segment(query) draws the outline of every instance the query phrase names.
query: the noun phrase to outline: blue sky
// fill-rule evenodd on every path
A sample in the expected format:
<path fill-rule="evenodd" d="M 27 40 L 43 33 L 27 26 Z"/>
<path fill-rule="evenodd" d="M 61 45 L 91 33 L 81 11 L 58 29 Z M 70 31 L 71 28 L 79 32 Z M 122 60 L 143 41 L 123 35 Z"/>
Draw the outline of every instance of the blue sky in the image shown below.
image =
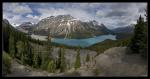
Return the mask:
<path fill-rule="evenodd" d="M 29 22 L 36 23 L 40 21 L 42 19 L 47 17 L 52 16 L 62 15 L 69 14 L 74 17 L 80 20 L 85 21 L 96 20 L 99 24 L 103 23 L 107 27 L 111 29 L 114 28 L 118 27 L 122 27 L 126 26 L 130 24 L 135 24 L 138 17 L 140 15 L 144 16 L 145 13 L 144 9 L 146 8 L 147 3 L 3 3 L 3 18 L 8 19 L 11 24 L 15 26 L 16 25 L 18 25 L 24 22 Z"/>

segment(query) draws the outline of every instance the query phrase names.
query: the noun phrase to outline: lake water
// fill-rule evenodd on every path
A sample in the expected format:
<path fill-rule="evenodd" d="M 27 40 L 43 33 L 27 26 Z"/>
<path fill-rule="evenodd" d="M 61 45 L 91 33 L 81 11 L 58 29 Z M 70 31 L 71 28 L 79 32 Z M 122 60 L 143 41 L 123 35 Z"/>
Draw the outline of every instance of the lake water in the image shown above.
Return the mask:
<path fill-rule="evenodd" d="M 116 40 L 116 35 L 112 35 L 108 34 L 110 35 L 103 35 L 91 38 L 83 39 L 70 39 L 56 38 L 52 39 L 51 42 L 62 44 L 70 46 L 79 46 L 85 48 L 83 47 L 88 47 L 92 45 L 103 41 L 107 39 Z"/>

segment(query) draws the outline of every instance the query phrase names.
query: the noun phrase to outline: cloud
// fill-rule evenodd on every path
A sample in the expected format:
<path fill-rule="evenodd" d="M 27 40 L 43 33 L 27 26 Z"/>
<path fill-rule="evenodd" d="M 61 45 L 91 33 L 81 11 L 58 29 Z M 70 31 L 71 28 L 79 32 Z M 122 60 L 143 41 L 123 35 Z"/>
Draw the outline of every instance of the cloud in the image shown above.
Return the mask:
<path fill-rule="evenodd" d="M 24 17 L 24 15 L 31 13 L 33 13 L 32 9 L 26 4 L 16 3 L 3 3 L 3 18 L 4 18 L 8 19 L 11 24 L 15 26 L 18 25 L 19 25 L 23 22 L 33 21 L 35 20 L 31 20 L 28 18 Z"/>
<path fill-rule="evenodd" d="M 40 19 L 42 19 L 46 17 L 51 16 L 64 15 L 69 14 L 74 17 L 83 21 L 88 21 L 94 18 L 87 12 L 85 10 L 73 8 L 62 8 L 64 9 L 59 8 L 55 9 L 56 8 L 48 8 L 46 9 L 40 8 L 36 10 L 41 14 Z"/>
<path fill-rule="evenodd" d="M 144 3 L 115 3 L 113 4 L 109 4 L 105 10 L 98 10 L 96 13 L 97 17 L 99 17 L 98 19 L 101 18 L 100 20 L 102 21 L 100 22 L 106 23 L 106 25 L 110 28 L 123 27 L 131 24 L 135 24 L 137 19 L 138 19 L 140 14 L 141 15 L 144 17 L 145 12 L 146 11 L 142 10 L 146 8 L 146 4 Z M 105 19 L 102 18 L 103 16 Z M 109 19 L 106 19 L 107 17 Z M 140 10 L 141 12 L 138 11 Z M 106 5 L 108 5 L 107 3 Z"/>
<path fill-rule="evenodd" d="M 146 7 L 147 3 L 3 3 L 3 18 L 9 19 L 10 23 L 21 24 L 22 22 L 26 22 L 30 21 L 34 23 L 36 23 L 42 19 L 47 17 L 52 16 L 62 15 L 69 14 L 74 17 L 80 20 L 85 21 L 94 20 L 98 21 L 99 24 L 103 23 L 104 24 L 109 28 L 123 27 L 129 25 L 133 23 L 135 23 L 139 16 L 140 15 L 144 16 L 145 12 L 144 10 Z"/>
<path fill-rule="evenodd" d="M 4 4 L 6 3 L 3 4 L 4 8 L 3 10 L 6 11 L 4 10 L 17 14 L 23 14 L 28 13 L 32 13 L 32 9 L 27 5 L 23 4 L 22 5 L 18 3 L 10 3 L 12 4 L 8 3 Z"/>
<path fill-rule="evenodd" d="M 38 16 L 34 16 L 30 14 L 29 14 L 25 17 L 32 19 L 39 20 L 39 17 Z"/>
<path fill-rule="evenodd" d="M 125 11 L 121 11 L 117 10 L 119 11 L 112 11 L 106 15 L 104 16 L 109 17 L 115 17 L 113 16 L 118 17 L 125 16 L 126 14 L 126 12 Z"/>

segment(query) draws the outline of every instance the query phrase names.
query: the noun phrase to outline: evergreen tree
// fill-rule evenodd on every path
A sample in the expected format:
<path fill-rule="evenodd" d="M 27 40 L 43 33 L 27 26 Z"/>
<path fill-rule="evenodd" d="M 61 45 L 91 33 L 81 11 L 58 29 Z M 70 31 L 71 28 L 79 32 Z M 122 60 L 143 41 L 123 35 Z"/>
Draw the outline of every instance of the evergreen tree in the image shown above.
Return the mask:
<path fill-rule="evenodd" d="M 10 35 L 9 40 L 9 52 L 12 57 L 15 57 L 15 47 L 14 36 L 12 35 Z"/>
<path fill-rule="evenodd" d="M 17 52 L 16 56 L 19 60 L 20 58 L 22 62 L 22 64 L 27 64 L 28 63 L 27 59 L 28 60 L 32 59 L 28 57 L 28 53 L 27 44 L 26 42 L 18 41 L 16 44 Z"/>
<path fill-rule="evenodd" d="M 41 57 L 41 51 L 38 55 L 38 62 L 37 60 L 38 66 L 37 64 L 38 68 L 41 66 L 41 60 L 42 62 Z"/>
<path fill-rule="evenodd" d="M 9 29 L 3 21 L 2 24 L 2 31 L 3 37 L 2 38 L 3 42 L 2 46 L 3 44 L 2 48 L 3 46 L 3 50 L 9 53 L 9 36 L 8 29 Z"/>
<path fill-rule="evenodd" d="M 31 48 L 32 48 L 31 45 L 30 46 L 28 39 L 27 42 L 25 44 L 25 49 L 24 47 L 25 51 L 24 50 L 25 54 L 24 52 L 25 56 L 25 63 L 29 65 L 32 65 L 33 63 L 32 59 L 33 61 L 33 56 Z"/>
<path fill-rule="evenodd" d="M 66 68 L 66 64 L 64 54 L 65 56 L 65 51 L 63 47 L 61 50 L 61 61 L 60 68 L 60 72 L 64 72 Z"/>
<path fill-rule="evenodd" d="M 41 68 L 45 70 L 47 69 L 48 64 L 50 60 L 52 60 L 51 50 L 52 50 L 51 46 L 47 45 L 45 46 L 47 46 L 46 49 L 48 51 L 41 54 L 42 56 L 42 61 Z"/>
<path fill-rule="evenodd" d="M 88 53 L 86 57 L 86 62 L 89 62 L 90 61 L 90 57 Z"/>
<path fill-rule="evenodd" d="M 145 16 L 146 18 L 146 22 L 148 22 L 148 11 L 146 6 L 145 12 L 146 12 Z"/>
<path fill-rule="evenodd" d="M 75 69 L 79 68 L 81 64 L 80 61 L 80 52 L 79 54 L 80 48 L 79 50 L 78 48 L 76 57 L 75 66 L 74 64 Z"/>
<path fill-rule="evenodd" d="M 57 62 L 56 60 L 57 64 L 56 68 L 59 69 L 60 68 L 61 60 L 61 48 L 59 48 Z"/>
<path fill-rule="evenodd" d="M 148 48 L 147 43 L 147 34 L 148 32 L 147 27 L 144 21 L 144 18 L 142 18 L 141 15 L 137 21 L 137 24 L 135 26 L 133 39 L 132 37 L 131 42 L 129 45 L 130 48 L 133 53 L 139 53 L 143 55 L 145 55 L 146 58 L 147 55 L 143 53 L 147 53 L 147 46 Z"/>
<path fill-rule="evenodd" d="M 40 53 L 39 52 L 35 52 L 34 54 L 33 61 L 33 67 L 38 68 L 40 67 L 41 63 Z"/>
<path fill-rule="evenodd" d="M 24 50 L 24 43 L 22 41 L 18 41 L 16 44 L 17 52 L 16 57 L 19 59 L 21 59 L 22 53 Z"/>
<path fill-rule="evenodd" d="M 58 58 L 56 62 L 56 68 L 61 70 L 60 71 L 60 72 L 64 72 L 66 68 L 66 64 L 65 60 L 64 53 L 65 52 L 63 46 L 61 49 L 60 47 L 58 54 Z"/>

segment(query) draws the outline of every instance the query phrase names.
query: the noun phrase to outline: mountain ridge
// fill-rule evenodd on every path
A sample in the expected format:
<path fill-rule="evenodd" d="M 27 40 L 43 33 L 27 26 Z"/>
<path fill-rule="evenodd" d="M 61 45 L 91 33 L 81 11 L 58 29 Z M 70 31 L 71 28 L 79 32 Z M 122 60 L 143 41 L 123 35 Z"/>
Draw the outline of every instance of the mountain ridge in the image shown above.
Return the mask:
<path fill-rule="evenodd" d="M 57 15 L 59 16 L 54 17 L 56 16 L 51 16 L 44 19 L 43 19 L 37 23 L 37 27 L 35 27 L 33 33 L 43 35 L 49 35 L 53 37 L 69 38 L 84 38 L 96 36 L 106 34 L 108 34 L 112 32 L 108 29 L 107 28 L 104 24 L 99 25 L 95 20 L 87 22 L 83 22 L 75 18 L 70 15 Z"/>

